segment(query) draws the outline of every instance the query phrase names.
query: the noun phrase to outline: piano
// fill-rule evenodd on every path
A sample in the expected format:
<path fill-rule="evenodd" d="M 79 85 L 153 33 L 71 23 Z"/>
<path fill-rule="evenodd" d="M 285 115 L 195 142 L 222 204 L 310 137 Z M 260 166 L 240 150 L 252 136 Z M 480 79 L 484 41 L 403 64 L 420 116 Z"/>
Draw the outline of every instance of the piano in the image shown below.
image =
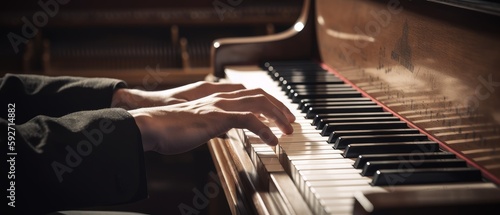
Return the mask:
<path fill-rule="evenodd" d="M 243 38 L 223 38 L 213 42 L 212 53 L 213 73 L 210 77 L 211 81 L 241 83 L 250 88 L 260 87 L 286 104 L 297 116 L 292 135 L 283 135 L 272 122 L 265 120 L 279 138 L 279 144 L 274 147 L 268 146 L 254 134 L 244 129 L 234 129 L 208 143 L 232 214 L 500 214 L 500 92 L 500 19 L 498 3 L 491 1 L 434 0 L 426 1 L 386 0 L 305 0 L 300 15 L 294 25 L 287 31 L 273 35 Z"/>

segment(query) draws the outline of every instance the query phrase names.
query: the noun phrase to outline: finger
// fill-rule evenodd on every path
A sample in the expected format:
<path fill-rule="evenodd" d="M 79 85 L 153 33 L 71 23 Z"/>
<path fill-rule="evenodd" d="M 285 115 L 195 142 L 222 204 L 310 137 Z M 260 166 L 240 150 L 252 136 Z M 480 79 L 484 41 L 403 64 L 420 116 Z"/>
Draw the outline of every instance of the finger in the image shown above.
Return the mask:
<path fill-rule="evenodd" d="M 233 92 L 223 93 L 218 94 L 217 97 L 222 98 L 236 98 L 246 96 L 258 95 L 262 95 L 266 97 L 272 104 L 277 107 L 277 109 L 285 115 L 289 122 L 294 122 L 296 118 L 295 117 L 291 111 L 280 101 L 263 90 L 259 88 L 255 88 L 257 89 L 246 89 L 234 91 Z"/>
<path fill-rule="evenodd" d="M 186 100 L 194 100 L 211 95 L 215 93 L 220 93 L 236 91 L 245 89 L 245 88 L 242 84 L 222 83 L 199 82 L 198 82 L 196 83 L 195 83 L 191 86 L 186 86 L 186 88 L 192 88 L 193 86 L 197 90 L 191 91 L 190 91 L 184 95 Z"/>
<path fill-rule="evenodd" d="M 188 101 L 183 99 L 169 98 L 171 99 L 167 99 L 164 103 L 163 105 L 171 105 L 183 103 L 188 102 Z"/>
<path fill-rule="evenodd" d="M 246 89 L 243 84 L 225 83 L 211 83 L 212 86 L 207 86 L 216 90 L 216 92 L 228 92 L 240 90 Z"/>
<path fill-rule="evenodd" d="M 246 89 L 242 84 L 224 83 L 211 83 L 207 82 L 201 85 L 200 88 L 201 89 L 202 89 L 206 95 L 210 95 L 216 93 L 221 93 L 237 91 Z"/>
<path fill-rule="evenodd" d="M 264 141 L 267 145 L 274 146 L 278 144 L 278 139 L 273 133 L 270 128 L 260 121 L 256 116 L 249 112 L 245 113 L 238 112 L 236 113 L 232 113 L 233 115 L 234 120 L 230 120 L 235 123 L 234 127 L 237 128 L 243 128 L 247 129 L 260 137 L 260 139 Z"/>
<path fill-rule="evenodd" d="M 218 101 L 215 105 L 220 108 L 227 111 L 236 111 L 245 112 L 249 111 L 255 114 L 262 114 L 267 118 L 273 120 L 281 131 L 286 134 L 290 134 L 293 133 L 293 128 L 289 121 L 283 112 L 279 111 L 278 107 L 268 100 L 268 98 L 262 95 L 254 95 L 252 96 L 246 96 L 233 99 L 222 99 Z"/>

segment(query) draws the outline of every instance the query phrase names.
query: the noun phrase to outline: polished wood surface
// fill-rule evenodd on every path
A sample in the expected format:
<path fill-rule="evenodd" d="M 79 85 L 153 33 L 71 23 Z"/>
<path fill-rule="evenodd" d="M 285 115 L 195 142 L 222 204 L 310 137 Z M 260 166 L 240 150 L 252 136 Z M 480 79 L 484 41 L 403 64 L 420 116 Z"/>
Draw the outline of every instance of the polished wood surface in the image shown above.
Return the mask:
<path fill-rule="evenodd" d="M 500 108 L 500 75 L 497 70 L 500 66 L 500 16 L 494 15 L 423 1 L 366 1 L 318 0 L 316 4 L 317 17 L 315 21 L 322 62 L 360 88 L 372 97 L 417 126 L 424 129 L 453 150 L 473 160 L 478 167 L 486 168 L 490 178 L 498 183 L 500 176 Z"/>
<path fill-rule="evenodd" d="M 317 54 L 317 49 L 314 34 L 314 14 L 311 10 L 314 8 L 311 0 L 304 0 L 303 7 L 300 15 L 294 25 L 288 30 L 274 35 L 250 37 L 238 38 L 223 38 L 214 41 L 212 49 L 212 60 L 215 78 L 224 78 L 224 67 L 230 65 L 240 65 L 257 64 L 270 59 L 279 60 L 290 60 L 309 59 Z"/>
<path fill-rule="evenodd" d="M 277 155 L 272 151 L 265 152 L 259 151 L 258 153 L 252 145 L 246 140 L 242 131 L 233 129 L 224 137 L 213 139 L 208 143 L 220 179 L 232 214 L 288 214 L 305 215 L 312 214 L 288 175 L 280 164 Z M 249 154 L 253 155 L 254 159 L 249 158 Z M 264 143 L 256 145 L 266 145 Z"/>
<path fill-rule="evenodd" d="M 500 209 L 498 206 L 500 203 L 500 190 L 496 189 L 473 188 L 471 189 L 442 190 L 427 190 L 407 191 L 392 193 L 368 193 L 355 196 L 353 215 L 397 215 L 402 214 L 409 215 L 434 214 L 438 215 L 443 214 L 466 215 L 473 214 L 500 214 Z"/>

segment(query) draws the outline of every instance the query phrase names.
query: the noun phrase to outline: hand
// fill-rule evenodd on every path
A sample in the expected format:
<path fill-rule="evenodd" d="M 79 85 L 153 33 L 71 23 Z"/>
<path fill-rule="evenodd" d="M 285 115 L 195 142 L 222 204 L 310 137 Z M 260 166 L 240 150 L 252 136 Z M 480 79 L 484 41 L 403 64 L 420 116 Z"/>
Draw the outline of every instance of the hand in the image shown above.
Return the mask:
<path fill-rule="evenodd" d="M 202 81 L 198 82 L 171 89 L 159 91 L 147 91 L 135 89 L 119 89 L 115 91 L 112 100 L 112 107 L 121 107 L 128 110 L 145 107 L 163 106 L 167 105 L 176 104 L 188 101 L 190 101 L 205 97 L 214 93 L 221 92 L 229 92 L 244 89 L 244 86 L 240 84 L 218 83 L 213 83 Z"/>
<path fill-rule="evenodd" d="M 261 114 L 267 118 L 275 122 L 282 132 L 286 134 L 292 133 L 293 129 L 290 123 L 294 121 L 295 117 L 283 104 L 273 97 L 266 93 L 261 89 L 244 89 L 231 92 L 217 93 L 195 100 L 178 104 L 156 107 L 142 108 L 129 111 L 135 119 L 140 130 L 145 151 L 156 151 L 163 154 L 175 154 L 184 152 L 195 148 L 213 138 L 225 133 L 232 128 L 245 128 L 256 134 L 266 143 L 273 146 L 278 143 L 278 139 L 266 125 L 258 118 Z"/>

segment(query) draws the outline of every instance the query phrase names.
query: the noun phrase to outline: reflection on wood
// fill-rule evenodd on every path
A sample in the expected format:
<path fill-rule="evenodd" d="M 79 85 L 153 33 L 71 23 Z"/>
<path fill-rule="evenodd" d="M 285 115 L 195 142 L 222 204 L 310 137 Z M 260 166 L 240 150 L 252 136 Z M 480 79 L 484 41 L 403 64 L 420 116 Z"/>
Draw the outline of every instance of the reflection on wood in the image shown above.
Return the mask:
<path fill-rule="evenodd" d="M 317 1 L 323 6 L 318 8 L 317 31 L 322 59 L 327 67 L 331 68 L 359 87 L 371 96 L 419 127 L 426 129 L 434 136 L 459 152 L 476 148 L 488 149 L 492 155 L 500 155 L 499 137 L 500 133 L 500 76 L 497 71 L 500 66 L 500 27 L 500 16 L 488 14 L 422 1 L 338 1 Z M 491 162 L 476 158 L 474 154 L 465 154 L 481 165 Z M 500 178 L 500 169 L 490 169 L 495 176 Z M 355 35 L 350 38 L 344 35 Z"/>

